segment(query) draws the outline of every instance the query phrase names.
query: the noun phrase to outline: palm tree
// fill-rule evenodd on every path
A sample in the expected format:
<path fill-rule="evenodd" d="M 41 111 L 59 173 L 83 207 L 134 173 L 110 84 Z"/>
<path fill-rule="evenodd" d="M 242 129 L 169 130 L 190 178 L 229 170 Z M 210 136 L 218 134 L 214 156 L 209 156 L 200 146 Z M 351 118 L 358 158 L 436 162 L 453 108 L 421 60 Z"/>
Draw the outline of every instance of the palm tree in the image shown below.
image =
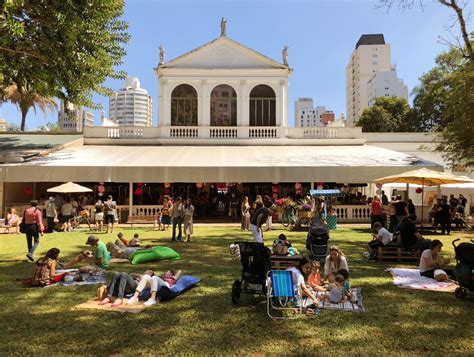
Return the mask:
<path fill-rule="evenodd" d="M 25 130 L 26 117 L 28 112 L 31 107 L 35 113 L 38 106 L 45 115 L 47 111 L 53 112 L 57 109 L 57 105 L 54 99 L 50 97 L 45 97 L 29 89 L 28 86 L 20 89 L 15 85 L 10 85 L 5 88 L 2 92 L 2 101 L 9 101 L 14 104 L 21 111 L 22 117 L 21 125 L 20 130 L 23 131 Z"/>

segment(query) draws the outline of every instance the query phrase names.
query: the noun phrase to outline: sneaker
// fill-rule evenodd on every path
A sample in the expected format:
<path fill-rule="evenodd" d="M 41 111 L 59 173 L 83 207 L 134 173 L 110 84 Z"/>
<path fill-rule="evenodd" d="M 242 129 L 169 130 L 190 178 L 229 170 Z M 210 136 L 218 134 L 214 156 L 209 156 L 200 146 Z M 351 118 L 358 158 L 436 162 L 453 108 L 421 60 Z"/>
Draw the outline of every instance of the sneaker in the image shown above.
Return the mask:
<path fill-rule="evenodd" d="M 370 255 L 370 253 L 366 251 L 362 253 L 364 256 L 368 258 Z"/>
<path fill-rule="evenodd" d="M 28 253 L 26 256 L 29 260 L 33 262 L 34 260 L 34 258 L 32 254 Z"/>
<path fill-rule="evenodd" d="M 154 299 L 151 299 L 151 298 L 147 300 L 144 304 L 144 306 L 148 307 L 156 304 L 158 302 Z"/>
<path fill-rule="evenodd" d="M 376 261 L 377 259 L 377 255 L 378 254 L 375 253 L 371 254 L 368 258 L 369 261 Z"/>
<path fill-rule="evenodd" d="M 134 297 L 132 297 L 127 301 L 127 305 L 129 305 L 134 304 L 138 302 L 138 297 L 132 296 Z"/>

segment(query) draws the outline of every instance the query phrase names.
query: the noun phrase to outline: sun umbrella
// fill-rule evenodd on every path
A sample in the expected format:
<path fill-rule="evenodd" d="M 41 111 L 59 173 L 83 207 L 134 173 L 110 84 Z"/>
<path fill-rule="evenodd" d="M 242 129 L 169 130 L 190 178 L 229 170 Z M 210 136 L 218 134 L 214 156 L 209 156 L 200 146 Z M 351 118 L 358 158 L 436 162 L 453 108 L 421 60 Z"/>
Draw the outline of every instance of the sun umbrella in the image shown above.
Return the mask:
<path fill-rule="evenodd" d="M 92 190 L 86 187 L 77 184 L 72 182 L 67 182 L 67 183 L 48 189 L 47 192 L 60 193 L 75 193 L 88 192 L 92 192 Z"/>
<path fill-rule="evenodd" d="M 458 176 L 442 172 L 435 171 L 424 168 L 406 172 L 395 175 L 385 177 L 374 180 L 377 183 L 399 183 L 416 184 L 422 186 L 422 196 L 421 219 L 421 226 L 423 229 L 423 200 L 424 186 L 432 186 L 448 184 L 465 183 L 474 183 L 474 180 L 464 176 Z"/>

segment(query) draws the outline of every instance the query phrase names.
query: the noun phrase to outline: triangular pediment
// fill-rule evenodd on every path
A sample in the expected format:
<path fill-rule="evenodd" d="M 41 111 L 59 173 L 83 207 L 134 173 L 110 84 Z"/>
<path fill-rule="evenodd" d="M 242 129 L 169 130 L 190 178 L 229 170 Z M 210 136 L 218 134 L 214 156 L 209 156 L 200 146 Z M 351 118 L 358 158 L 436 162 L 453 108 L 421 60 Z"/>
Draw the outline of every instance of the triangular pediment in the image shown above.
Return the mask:
<path fill-rule="evenodd" d="M 242 68 L 249 69 L 253 68 L 258 69 L 288 69 L 288 67 L 241 44 L 224 36 L 222 36 L 198 48 L 184 54 L 160 66 L 162 68 L 213 69 L 231 69 Z"/>

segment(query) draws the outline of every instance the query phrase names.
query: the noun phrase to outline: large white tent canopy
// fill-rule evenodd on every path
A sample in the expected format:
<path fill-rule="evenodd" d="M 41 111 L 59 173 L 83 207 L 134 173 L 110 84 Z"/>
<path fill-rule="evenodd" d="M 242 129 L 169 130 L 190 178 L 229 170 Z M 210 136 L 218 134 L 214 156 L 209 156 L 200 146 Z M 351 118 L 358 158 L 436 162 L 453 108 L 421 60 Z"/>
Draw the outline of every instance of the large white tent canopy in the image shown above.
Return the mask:
<path fill-rule="evenodd" d="M 66 148 L 25 163 L 0 165 L 0 182 L 47 182 L 51 181 L 102 182 L 294 182 L 318 182 L 360 183 L 370 182 L 378 177 L 396 174 L 412 169 L 424 167 L 442 171 L 442 167 L 436 164 L 411 155 L 368 145 L 340 146 L 113 146 L 87 145 Z"/>

